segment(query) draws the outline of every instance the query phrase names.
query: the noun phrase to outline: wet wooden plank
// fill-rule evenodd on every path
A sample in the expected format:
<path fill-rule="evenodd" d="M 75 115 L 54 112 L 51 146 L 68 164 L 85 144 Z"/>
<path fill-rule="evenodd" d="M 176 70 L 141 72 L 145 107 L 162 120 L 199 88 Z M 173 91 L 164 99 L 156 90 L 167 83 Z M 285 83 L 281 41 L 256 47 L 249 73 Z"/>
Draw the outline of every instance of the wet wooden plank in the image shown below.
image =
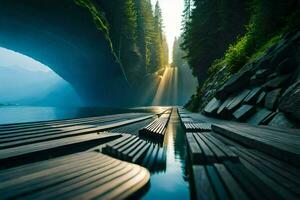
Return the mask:
<path fill-rule="evenodd" d="M 78 152 L 80 148 L 82 150 L 87 149 L 120 137 L 120 134 L 110 134 L 112 133 L 107 134 L 103 133 L 103 134 L 92 133 L 92 134 L 70 137 L 72 138 L 65 138 L 54 140 L 42 142 L 32 145 L 32 144 L 0 150 L 0 160 L 1 164 L 1 168 L 6 167 L 17 166 L 31 161 L 42 160 L 48 159 L 52 154 L 66 155 L 66 154 Z"/>
<path fill-rule="evenodd" d="M 104 145 L 102 149 L 102 153 L 109 155 L 116 158 L 134 163 L 139 164 L 147 168 L 151 171 L 156 171 L 154 170 L 160 171 L 165 169 L 166 157 L 163 156 L 165 149 L 158 144 L 152 144 L 151 142 L 143 140 L 136 136 L 126 135 L 126 137 L 123 137 L 115 141 L 110 142 Z"/>
<path fill-rule="evenodd" d="M 196 140 L 193 133 L 187 133 L 186 136 L 187 140 L 187 144 L 191 159 L 192 163 L 201 162 L 203 163 L 205 161 L 204 158 L 202 150 Z"/>
<path fill-rule="evenodd" d="M 8 170 L 9 178 L 1 179 L 6 174 L 6 170 L 1 171 L 0 176 L 0 180 L 5 180 L 0 183 L 0 193 L 1 199 L 13 199 L 17 198 L 28 199 L 58 199 L 56 198 L 64 199 L 85 198 L 83 199 L 102 198 L 112 198 L 123 199 L 129 197 L 139 190 L 145 187 L 149 181 L 150 175 L 146 169 L 137 165 L 118 160 L 96 152 L 87 152 L 71 156 L 67 156 L 57 159 L 27 165 L 27 169 L 24 173 L 20 172 L 18 168 Z M 86 159 L 88 156 L 94 159 L 84 162 L 79 162 L 82 158 Z M 44 166 L 40 169 L 38 168 Z"/>
<path fill-rule="evenodd" d="M 191 160 L 193 164 L 208 164 L 221 162 L 226 160 L 237 161 L 238 161 L 238 156 L 234 153 L 231 150 L 229 146 L 227 146 L 216 138 L 215 138 L 208 132 L 206 133 L 187 133 L 186 135 L 188 148 Z"/>
<path fill-rule="evenodd" d="M 73 124 L 75 125 L 83 123 L 87 123 L 95 121 L 100 121 L 100 123 L 103 119 L 105 121 L 117 119 L 128 119 L 142 117 L 150 114 L 147 113 L 127 113 L 123 114 L 118 114 L 102 116 L 91 117 L 83 118 L 66 119 L 60 120 L 52 120 L 36 122 L 15 123 L 11 124 L 0 124 L 0 133 L 2 133 L 2 131 L 19 130 L 32 129 L 36 128 L 38 129 L 45 126 L 52 126 L 68 124 Z"/>
<path fill-rule="evenodd" d="M 224 165 L 220 164 L 214 164 L 215 167 L 221 178 L 226 186 L 227 189 L 230 193 L 233 199 L 239 200 L 241 199 L 246 200 L 250 199 L 248 196 L 238 183 L 232 176 L 228 170 Z"/>
<path fill-rule="evenodd" d="M 75 136 L 87 134 L 95 132 L 107 130 L 108 129 L 122 126 L 138 122 L 152 118 L 152 115 L 148 115 L 148 116 L 136 118 L 131 119 L 127 120 L 126 119 L 115 122 L 109 123 L 99 124 L 101 125 L 90 127 L 80 127 L 76 126 L 71 129 L 71 131 L 63 131 L 57 130 L 56 132 L 48 133 L 46 131 L 46 134 L 42 133 L 41 135 L 35 136 L 30 137 L 25 139 L 22 137 L 17 137 L 16 140 L 11 141 L 6 139 L 0 139 L 0 149 L 13 148 L 11 147 L 16 147 L 24 145 L 34 144 L 42 142 L 54 140 L 64 138 L 73 137 Z M 1 150 L 0 150 L 0 154 L 1 154 Z"/>
<path fill-rule="evenodd" d="M 212 125 L 212 129 L 216 132 L 239 142 L 245 145 L 259 150 L 296 166 L 300 166 L 300 141 L 298 136 L 291 137 L 291 135 L 287 135 L 283 132 L 257 127 L 246 125 L 240 125 L 234 124 L 236 125 Z"/>
<path fill-rule="evenodd" d="M 153 122 L 139 130 L 139 136 L 159 142 L 163 142 L 164 137 L 166 130 L 171 114 L 171 113 L 169 114 L 163 114 L 162 116 L 155 120 Z"/>
<path fill-rule="evenodd" d="M 204 132 L 211 131 L 211 123 L 203 123 L 187 122 L 183 122 L 184 127 L 186 132 Z"/>
<path fill-rule="evenodd" d="M 239 151 L 242 149 L 234 149 L 234 150 L 241 158 L 241 162 L 251 173 L 255 175 L 255 177 L 261 181 L 271 189 L 273 193 L 276 193 L 277 198 L 282 199 L 298 199 L 292 191 L 291 193 L 291 188 L 287 188 L 285 184 L 289 184 L 288 182 L 284 181 L 285 182 L 278 181 L 278 175 L 275 173 L 270 173 L 270 169 L 266 168 L 261 162 L 257 160 L 252 158 L 243 151 Z M 299 189 L 299 184 L 298 187 Z"/>
<path fill-rule="evenodd" d="M 199 165 L 195 165 L 192 167 L 193 173 L 193 178 L 194 182 L 195 192 L 196 193 L 195 198 L 199 200 L 206 199 L 217 199 L 217 197 L 215 193 L 211 183 L 209 179 L 209 177 L 204 166 Z"/>

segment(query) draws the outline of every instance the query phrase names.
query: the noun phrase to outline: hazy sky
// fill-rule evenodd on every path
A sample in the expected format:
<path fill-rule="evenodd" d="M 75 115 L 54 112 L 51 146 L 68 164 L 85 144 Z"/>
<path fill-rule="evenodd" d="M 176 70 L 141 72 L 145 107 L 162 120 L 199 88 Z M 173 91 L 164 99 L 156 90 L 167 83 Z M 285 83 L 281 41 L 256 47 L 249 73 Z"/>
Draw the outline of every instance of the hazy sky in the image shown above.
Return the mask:
<path fill-rule="evenodd" d="M 31 71 L 40 71 L 49 72 L 50 70 L 48 67 L 37 61 L 31 58 L 19 53 L 0 47 L 0 67 L 21 67 Z"/>
<path fill-rule="evenodd" d="M 165 28 L 164 29 L 166 34 L 169 47 L 170 51 L 170 61 L 171 63 L 172 55 L 172 48 L 174 40 L 174 38 L 179 36 L 181 31 L 181 25 L 182 15 L 184 7 L 184 0 L 158 0 L 160 6 L 162 10 L 164 24 Z M 151 0 L 154 6 L 157 0 Z"/>

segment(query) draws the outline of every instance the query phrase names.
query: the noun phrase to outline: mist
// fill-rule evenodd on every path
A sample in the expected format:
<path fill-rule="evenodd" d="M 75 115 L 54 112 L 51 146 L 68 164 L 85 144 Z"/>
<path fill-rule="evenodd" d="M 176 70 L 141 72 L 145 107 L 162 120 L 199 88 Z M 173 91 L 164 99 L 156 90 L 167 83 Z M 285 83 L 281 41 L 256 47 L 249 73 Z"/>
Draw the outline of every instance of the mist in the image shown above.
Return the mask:
<path fill-rule="evenodd" d="M 0 69 L 0 104 L 9 105 L 19 105 L 42 106 L 69 106 L 76 107 L 83 106 L 79 96 L 71 85 L 46 66 L 43 65 L 32 59 L 25 56 L 9 50 L 1 48 L 0 51 L 0 58 L 1 62 Z"/>

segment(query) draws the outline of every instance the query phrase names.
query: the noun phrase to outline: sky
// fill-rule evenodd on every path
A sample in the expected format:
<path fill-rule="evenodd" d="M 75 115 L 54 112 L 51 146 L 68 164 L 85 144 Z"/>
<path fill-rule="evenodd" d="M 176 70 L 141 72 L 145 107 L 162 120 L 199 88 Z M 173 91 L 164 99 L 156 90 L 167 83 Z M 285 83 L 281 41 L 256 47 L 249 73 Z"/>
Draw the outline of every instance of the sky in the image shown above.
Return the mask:
<path fill-rule="evenodd" d="M 183 14 L 184 6 L 184 0 L 158 0 L 160 6 L 162 10 L 163 20 L 165 28 L 164 29 L 166 35 L 169 48 L 170 63 L 171 61 L 172 63 L 172 50 L 174 39 L 174 38 L 179 36 L 181 32 L 182 12 Z M 157 0 L 151 0 L 154 6 Z"/>
<path fill-rule="evenodd" d="M 48 67 L 37 61 L 29 57 L 19 53 L 0 47 L 0 58 L 1 64 L 0 62 L 0 67 L 21 67 L 26 69 L 30 71 L 39 71 L 48 72 L 53 71 L 48 68 Z"/>

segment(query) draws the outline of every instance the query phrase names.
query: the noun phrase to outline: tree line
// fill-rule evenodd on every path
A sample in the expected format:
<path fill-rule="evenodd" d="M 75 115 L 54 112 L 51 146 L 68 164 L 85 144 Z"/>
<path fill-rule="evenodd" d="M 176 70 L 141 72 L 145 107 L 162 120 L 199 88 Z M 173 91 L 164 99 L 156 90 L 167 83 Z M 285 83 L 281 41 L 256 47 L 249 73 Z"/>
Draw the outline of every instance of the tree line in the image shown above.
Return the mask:
<path fill-rule="evenodd" d="M 164 67 L 168 64 L 168 48 L 165 35 L 163 31 L 163 25 L 162 12 L 158 2 L 153 7 L 150 0 L 116 0 L 112 1 L 102 0 L 94 0 L 93 2 L 101 12 L 102 17 L 105 19 L 114 50 L 121 62 L 131 83 L 138 83 L 141 78 L 148 73 L 153 73 Z"/>
<path fill-rule="evenodd" d="M 193 75 L 197 76 L 200 86 L 210 73 L 214 73 L 225 65 L 232 74 L 237 71 L 247 62 L 264 46 L 273 38 L 295 25 L 299 19 L 299 0 L 267 0 L 247 0 L 243 1 L 235 0 L 185 0 L 185 5 L 183 27 L 183 40 L 181 45 L 185 52 L 185 57 L 193 71 Z"/>

